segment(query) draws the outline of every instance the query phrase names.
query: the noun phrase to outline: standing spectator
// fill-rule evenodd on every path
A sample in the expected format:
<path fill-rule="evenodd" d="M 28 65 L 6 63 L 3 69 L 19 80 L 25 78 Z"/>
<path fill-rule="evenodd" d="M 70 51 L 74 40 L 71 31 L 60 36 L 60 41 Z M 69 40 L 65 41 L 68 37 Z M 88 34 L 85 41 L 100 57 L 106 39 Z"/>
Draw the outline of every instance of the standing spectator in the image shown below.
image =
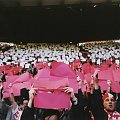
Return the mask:
<path fill-rule="evenodd" d="M 112 94 L 107 92 L 102 96 L 102 94 L 100 88 L 98 84 L 98 80 L 96 78 L 95 80 L 95 84 L 94 82 L 95 88 L 92 98 L 91 96 L 92 100 L 92 106 L 91 106 L 94 117 L 95 120 L 120 120 L 120 112 L 119 114 L 116 110 L 116 102 L 117 102 L 115 98 Z"/>

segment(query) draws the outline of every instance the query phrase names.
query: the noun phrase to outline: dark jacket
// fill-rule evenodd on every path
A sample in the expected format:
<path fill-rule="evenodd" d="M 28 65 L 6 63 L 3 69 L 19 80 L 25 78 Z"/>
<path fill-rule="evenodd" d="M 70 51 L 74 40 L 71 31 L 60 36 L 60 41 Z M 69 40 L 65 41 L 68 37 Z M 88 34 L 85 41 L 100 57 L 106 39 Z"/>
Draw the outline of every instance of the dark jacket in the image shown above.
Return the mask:
<path fill-rule="evenodd" d="M 23 111 L 22 116 L 21 114 L 21 119 L 19 120 L 34 120 L 34 109 L 32 108 L 28 108 L 30 107 L 26 106 Z"/>
<path fill-rule="evenodd" d="M 12 110 L 10 106 L 8 105 L 3 101 L 1 102 L 0 103 L 0 120 L 6 120 L 6 116 L 9 120 L 12 120 L 10 119 L 12 114 Z M 8 116 L 8 114 L 9 114 L 9 115 Z"/>
<path fill-rule="evenodd" d="M 104 110 L 103 102 L 102 98 L 102 94 L 100 88 L 98 90 L 94 90 L 93 96 L 92 94 L 90 100 L 91 98 L 91 109 L 95 120 L 108 120 L 108 116 L 106 112 Z"/>
<path fill-rule="evenodd" d="M 78 95 L 75 96 L 78 98 L 78 104 L 77 105 L 73 105 L 70 111 L 70 120 L 91 120 L 91 117 L 89 111 L 90 110 L 89 106 L 89 102 L 87 98 L 83 95 L 81 89 L 78 90 Z"/>
<path fill-rule="evenodd" d="M 120 93 L 118 93 L 118 97 L 116 107 L 116 111 L 120 113 Z"/>

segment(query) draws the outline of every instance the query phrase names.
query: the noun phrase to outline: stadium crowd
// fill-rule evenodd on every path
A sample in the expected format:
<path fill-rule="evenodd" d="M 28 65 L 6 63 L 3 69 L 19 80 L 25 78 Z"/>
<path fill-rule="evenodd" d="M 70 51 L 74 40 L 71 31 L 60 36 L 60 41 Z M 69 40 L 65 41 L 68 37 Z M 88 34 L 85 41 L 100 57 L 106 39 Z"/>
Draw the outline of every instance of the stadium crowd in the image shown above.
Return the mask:
<path fill-rule="evenodd" d="M 107 41 L 105 42 L 93 42 L 84 44 L 80 46 L 71 44 L 50 44 L 46 43 L 36 44 L 28 44 L 24 45 L 22 44 L 14 45 L 11 47 L 3 47 L 0 51 L 0 120 L 120 120 L 120 44 L 112 41 Z"/>

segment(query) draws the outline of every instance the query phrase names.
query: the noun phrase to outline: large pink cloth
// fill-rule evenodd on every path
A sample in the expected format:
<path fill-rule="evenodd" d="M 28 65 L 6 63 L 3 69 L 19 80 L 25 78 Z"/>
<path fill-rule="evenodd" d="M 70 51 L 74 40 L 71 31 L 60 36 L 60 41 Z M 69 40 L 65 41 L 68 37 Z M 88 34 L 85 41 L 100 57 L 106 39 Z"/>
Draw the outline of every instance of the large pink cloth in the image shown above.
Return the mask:
<path fill-rule="evenodd" d="M 75 71 L 70 68 L 69 65 L 66 64 L 62 62 L 54 62 L 53 61 L 52 66 L 50 73 L 51 76 L 66 77 L 71 78 L 76 78 L 76 74 Z"/>
<path fill-rule="evenodd" d="M 29 81 L 21 83 L 16 83 L 11 86 L 12 87 L 8 86 L 11 84 L 8 82 L 4 82 L 3 85 L 3 92 L 4 90 L 3 94 L 3 98 L 6 98 L 10 96 L 10 93 L 13 93 L 15 97 L 16 96 L 20 96 L 20 91 L 23 87 L 24 88 L 30 89 L 31 87 L 31 82 L 27 82 Z"/>
<path fill-rule="evenodd" d="M 91 73 L 91 67 L 90 63 L 84 63 L 82 66 L 82 70 L 84 74 Z"/>
<path fill-rule="evenodd" d="M 98 79 L 105 80 L 109 80 L 113 81 L 114 80 L 113 75 L 113 73 L 111 69 L 106 69 L 108 70 L 102 70 L 98 72 Z"/>
<path fill-rule="evenodd" d="M 39 108 L 54 109 L 69 108 L 70 108 L 70 94 L 67 94 L 63 92 L 59 93 L 38 93 L 38 94 L 34 96 L 34 107 Z"/>
<path fill-rule="evenodd" d="M 47 78 L 43 78 L 39 80 L 34 80 L 34 87 L 37 88 L 38 88 L 42 90 L 49 90 L 56 89 L 60 89 L 64 87 L 69 86 L 69 83 L 68 78 L 62 78 L 59 80 L 54 81 L 56 80 L 51 81 L 53 80 L 49 80 L 49 78 L 45 79 Z"/>
<path fill-rule="evenodd" d="M 31 78 L 30 73 L 26 72 L 27 73 L 24 73 L 17 78 L 13 83 L 13 84 L 18 83 L 29 81 Z"/>
<path fill-rule="evenodd" d="M 113 92 L 120 93 L 120 82 L 112 81 L 112 83 L 111 88 Z"/>
<path fill-rule="evenodd" d="M 78 93 L 78 84 L 76 78 L 74 79 L 71 78 L 71 80 L 69 77 L 68 81 L 69 79 L 69 85 L 72 89 L 73 87 L 74 93 Z"/>
<path fill-rule="evenodd" d="M 103 91 L 106 90 L 104 91 L 108 90 L 109 86 L 108 87 L 107 81 L 99 81 L 99 84 L 102 91 Z"/>
<path fill-rule="evenodd" d="M 36 96 L 34 98 L 34 107 L 40 108 L 55 109 L 66 108 L 70 108 L 70 94 L 64 93 L 64 89 L 63 88 L 70 85 L 69 84 L 68 78 L 60 77 L 55 77 L 53 76 L 49 78 L 42 78 L 38 80 L 34 80 L 34 88 L 38 88 L 38 92 Z"/>
<path fill-rule="evenodd" d="M 12 76 L 7 76 L 6 78 L 6 82 L 12 83 L 18 78 L 20 77 L 18 75 L 14 75 Z"/>
<path fill-rule="evenodd" d="M 120 82 L 120 69 L 116 70 L 113 70 L 113 73 L 114 81 L 116 81 Z"/>
<path fill-rule="evenodd" d="M 92 74 L 90 73 L 88 73 L 84 75 L 85 79 L 87 82 L 87 83 L 91 83 L 91 81 L 93 78 L 92 79 Z"/>
<path fill-rule="evenodd" d="M 100 67 L 101 70 L 107 70 L 108 68 L 108 66 L 106 62 L 103 62 Z"/>
<path fill-rule="evenodd" d="M 36 74 L 34 78 L 36 79 L 45 78 L 49 78 L 50 76 L 50 70 L 47 68 L 43 68 L 45 69 L 38 70 L 37 76 Z"/>

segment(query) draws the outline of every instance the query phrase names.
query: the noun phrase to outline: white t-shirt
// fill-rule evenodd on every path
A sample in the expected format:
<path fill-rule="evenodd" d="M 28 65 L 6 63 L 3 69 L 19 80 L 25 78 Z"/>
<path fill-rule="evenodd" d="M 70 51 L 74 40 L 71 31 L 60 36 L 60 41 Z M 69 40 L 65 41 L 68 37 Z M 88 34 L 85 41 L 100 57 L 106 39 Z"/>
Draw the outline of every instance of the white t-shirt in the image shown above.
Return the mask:
<path fill-rule="evenodd" d="M 15 110 L 13 109 L 12 108 L 12 112 L 14 116 L 15 120 L 20 120 L 21 116 L 23 111 L 20 109 L 18 105 L 17 106 Z"/>

